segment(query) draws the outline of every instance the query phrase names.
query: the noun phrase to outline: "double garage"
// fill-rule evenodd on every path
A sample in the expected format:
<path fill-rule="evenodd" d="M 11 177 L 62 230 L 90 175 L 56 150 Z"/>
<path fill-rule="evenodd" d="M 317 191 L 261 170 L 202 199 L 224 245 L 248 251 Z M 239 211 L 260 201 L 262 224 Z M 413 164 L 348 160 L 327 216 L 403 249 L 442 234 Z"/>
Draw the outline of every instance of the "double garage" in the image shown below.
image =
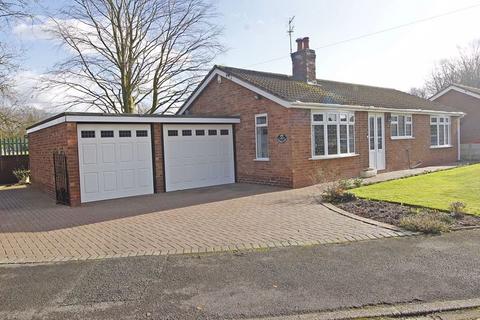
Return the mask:
<path fill-rule="evenodd" d="M 235 177 L 234 125 L 239 122 L 239 118 L 208 118 L 167 116 L 113 115 L 82 113 L 63 113 L 35 125 L 28 129 L 30 145 L 30 163 L 32 178 L 32 185 L 50 193 L 60 201 L 73 205 L 87 202 L 195 188 L 234 183 Z"/>

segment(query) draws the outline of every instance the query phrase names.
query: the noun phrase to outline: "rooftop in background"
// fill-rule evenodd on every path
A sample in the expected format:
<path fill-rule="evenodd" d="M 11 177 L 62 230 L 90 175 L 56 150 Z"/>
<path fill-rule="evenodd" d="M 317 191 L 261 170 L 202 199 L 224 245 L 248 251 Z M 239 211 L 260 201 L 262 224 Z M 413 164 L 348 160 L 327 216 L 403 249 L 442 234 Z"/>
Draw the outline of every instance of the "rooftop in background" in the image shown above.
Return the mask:
<path fill-rule="evenodd" d="M 416 109 L 449 112 L 456 112 L 453 108 L 431 101 L 394 89 L 378 87 L 356 84 L 317 79 L 315 83 L 295 80 L 292 76 L 281 74 L 242 69 L 224 66 L 216 66 L 219 70 L 238 78 L 267 92 L 279 98 L 289 102 L 318 103 L 328 104 L 351 105 L 373 107 L 401 109 Z"/>

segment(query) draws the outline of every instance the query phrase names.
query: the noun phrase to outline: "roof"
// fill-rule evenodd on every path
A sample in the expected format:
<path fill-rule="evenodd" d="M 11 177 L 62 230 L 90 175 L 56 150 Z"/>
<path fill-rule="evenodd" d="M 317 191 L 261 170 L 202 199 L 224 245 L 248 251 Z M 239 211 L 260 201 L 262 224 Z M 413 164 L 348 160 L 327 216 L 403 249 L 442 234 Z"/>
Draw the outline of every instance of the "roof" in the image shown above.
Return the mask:
<path fill-rule="evenodd" d="M 295 80 L 292 76 L 281 74 L 242 69 L 224 66 L 216 66 L 216 68 L 242 80 L 271 94 L 285 101 L 292 102 L 332 104 L 362 106 L 371 107 L 401 109 L 415 109 L 448 112 L 456 112 L 453 108 L 406 93 L 395 89 L 341 82 L 327 80 L 317 79 L 315 83 L 311 83 Z"/>
<path fill-rule="evenodd" d="M 443 89 L 438 92 L 428 99 L 435 102 L 439 97 L 440 97 L 453 90 L 454 91 L 458 92 L 480 99 L 480 88 L 468 86 L 461 84 L 454 83 Z"/>
<path fill-rule="evenodd" d="M 194 123 L 223 124 L 231 124 L 240 122 L 240 117 L 224 116 L 209 116 L 179 115 L 145 114 L 114 114 L 100 113 L 78 112 L 63 112 L 38 122 L 27 128 L 27 133 L 32 133 L 64 122 L 93 123 L 153 123 L 190 124 Z"/>

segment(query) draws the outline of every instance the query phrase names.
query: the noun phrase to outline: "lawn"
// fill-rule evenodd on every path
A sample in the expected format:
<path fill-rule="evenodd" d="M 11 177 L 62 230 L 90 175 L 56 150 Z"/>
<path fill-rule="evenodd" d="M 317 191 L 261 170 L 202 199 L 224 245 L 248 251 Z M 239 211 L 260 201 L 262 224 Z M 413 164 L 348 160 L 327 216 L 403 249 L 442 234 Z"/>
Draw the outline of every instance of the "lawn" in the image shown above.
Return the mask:
<path fill-rule="evenodd" d="M 448 170 L 395 180 L 369 185 L 350 190 L 353 193 L 358 197 L 420 206 L 443 210 L 448 210 L 449 204 L 456 201 L 460 201 L 466 204 L 466 212 L 480 216 L 480 164 L 476 164 Z"/>

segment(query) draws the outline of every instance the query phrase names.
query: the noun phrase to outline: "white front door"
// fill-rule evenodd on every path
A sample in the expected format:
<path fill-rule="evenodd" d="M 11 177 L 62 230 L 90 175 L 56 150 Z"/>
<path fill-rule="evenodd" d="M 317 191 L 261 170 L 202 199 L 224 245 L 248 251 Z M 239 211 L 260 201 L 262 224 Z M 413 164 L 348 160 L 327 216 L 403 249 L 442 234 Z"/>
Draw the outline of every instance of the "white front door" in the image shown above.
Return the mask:
<path fill-rule="evenodd" d="M 153 193 L 153 179 L 151 137 L 150 125 L 146 124 L 77 124 L 78 139 L 79 163 L 81 202 L 87 202 Z"/>
<path fill-rule="evenodd" d="M 385 170 L 385 144 L 384 113 L 369 113 L 368 120 L 368 127 L 369 149 L 369 167 L 379 170 Z"/>
<path fill-rule="evenodd" d="M 183 124 L 181 125 L 164 125 L 163 133 L 164 137 L 164 156 L 166 191 L 170 191 L 233 183 L 235 182 L 234 165 L 233 132 L 233 125 L 189 125 Z"/>

